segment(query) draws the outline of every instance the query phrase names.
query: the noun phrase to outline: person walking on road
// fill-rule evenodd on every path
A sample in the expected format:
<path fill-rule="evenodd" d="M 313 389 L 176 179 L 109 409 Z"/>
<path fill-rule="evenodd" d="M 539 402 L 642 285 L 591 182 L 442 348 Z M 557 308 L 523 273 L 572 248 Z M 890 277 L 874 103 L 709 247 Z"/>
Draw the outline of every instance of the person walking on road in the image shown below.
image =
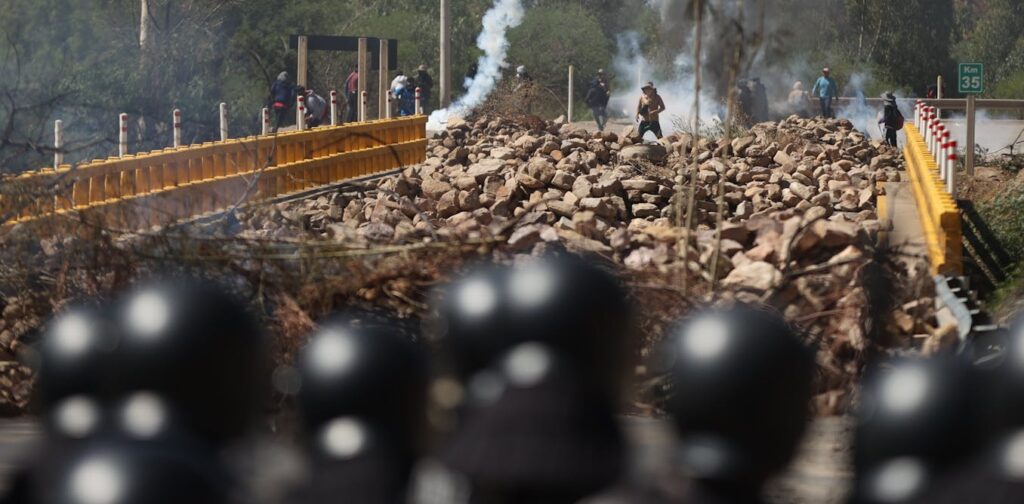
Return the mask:
<path fill-rule="evenodd" d="M 432 78 L 428 73 L 426 65 L 420 65 L 417 70 L 416 80 L 419 88 L 420 88 L 421 106 L 423 114 L 429 115 L 430 111 L 430 99 L 434 83 Z"/>
<path fill-rule="evenodd" d="M 830 77 L 830 69 L 827 67 L 822 70 L 822 75 L 815 83 L 811 91 L 811 95 L 819 98 L 821 107 L 821 115 L 825 118 L 834 118 L 832 106 L 834 100 L 838 95 L 838 88 L 835 80 Z"/>
<path fill-rule="evenodd" d="M 610 97 L 610 88 L 605 76 L 603 69 L 599 69 L 595 78 L 592 82 L 585 98 L 585 102 L 591 109 L 599 131 L 603 131 L 607 122 L 607 107 Z"/>
<path fill-rule="evenodd" d="M 296 97 L 294 84 L 290 81 L 288 72 L 281 72 L 271 87 L 271 95 L 272 107 L 276 115 L 275 131 L 282 126 L 292 105 L 295 101 Z"/>
<path fill-rule="evenodd" d="M 347 104 L 347 118 L 346 122 L 356 122 L 358 119 L 358 106 L 359 102 L 358 93 L 358 87 L 359 75 L 357 70 L 353 70 L 346 79 L 344 87 Z"/>
<path fill-rule="evenodd" d="M 637 117 L 640 122 L 639 127 L 639 138 L 642 140 L 647 131 L 652 131 L 659 140 L 663 137 L 661 126 L 659 120 L 659 114 L 665 111 L 666 107 L 662 98 L 658 93 L 652 82 L 648 82 L 642 88 L 643 93 L 639 101 L 637 111 Z"/>
<path fill-rule="evenodd" d="M 885 103 L 882 115 L 878 122 L 884 131 L 886 144 L 894 147 L 898 147 L 897 136 L 897 132 L 903 128 L 904 124 L 904 118 L 897 105 L 895 96 L 891 93 L 884 94 Z"/>

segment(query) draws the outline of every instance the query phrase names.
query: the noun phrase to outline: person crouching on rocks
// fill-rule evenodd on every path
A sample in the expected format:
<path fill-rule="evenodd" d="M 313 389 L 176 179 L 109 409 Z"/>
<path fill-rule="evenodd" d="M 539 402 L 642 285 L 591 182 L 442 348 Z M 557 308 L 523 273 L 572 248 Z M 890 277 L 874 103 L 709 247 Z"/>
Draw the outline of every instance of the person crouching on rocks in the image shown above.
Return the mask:
<path fill-rule="evenodd" d="M 640 122 L 639 129 L 639 138 L 642 140 L 646 132 L 650 131 L 654 133 L 657 139 L 661 139 L 663 135 L 659 120 L 659 114 L 665 111 L 666 107 L 664 102 L 651 81 L 641 88 L 643 93 L 639 101 L 637 111 L 637 117 Z"/>

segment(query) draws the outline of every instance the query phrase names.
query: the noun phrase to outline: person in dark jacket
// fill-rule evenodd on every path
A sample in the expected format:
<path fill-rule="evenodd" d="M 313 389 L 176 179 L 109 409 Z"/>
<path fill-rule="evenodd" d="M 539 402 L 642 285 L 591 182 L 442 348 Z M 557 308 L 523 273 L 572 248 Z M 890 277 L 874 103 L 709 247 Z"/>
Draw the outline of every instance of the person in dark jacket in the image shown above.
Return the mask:
<path fill-rule="evenodd" d="M 271 93 L 272 107 L 276 115 L 276 121 L 275 130 L 283 124 L 289 110 L 296 99 L 294 84 L 290 81 L 288 72 L 281 72 L 272 86 Z"/>
<path fill-rule="evenodd" d="M 421 106 L 423 113 L 429 115 L 430 111 L 430 99 L 434 83 L 432 78 L 429 74 L 426 65 L 420 65 L 417 70 L 416 81 L 421 93 Z"/>
<path fill-rule="evenodd" d="M 897 148 L 897 132 L 903 127 L 903 117 L 897 106 L 895 96 L 891 93 L 886 93 L 885 97 L 885 104 L 882 116 L 878 121 L 884 130 L 886 144 Z"/>
<path fill-rule="evenodd" d="M 584 100 L 591 109 L 599 131 L 603 131 L 607 122 L 607 107 L 610 97 L 610 87 L 605 76 L 604 70 L 600 69 L 591 84 Z"/>

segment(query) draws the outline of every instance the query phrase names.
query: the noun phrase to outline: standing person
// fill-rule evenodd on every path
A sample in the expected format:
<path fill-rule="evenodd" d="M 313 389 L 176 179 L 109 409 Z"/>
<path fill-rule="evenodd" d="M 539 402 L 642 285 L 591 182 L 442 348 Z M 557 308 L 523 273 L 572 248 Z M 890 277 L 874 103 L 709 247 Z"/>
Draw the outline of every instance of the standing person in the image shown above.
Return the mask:
<path fill-rule="evenodd" d="M 667 109 L 662 98 L 658 93 L 652 82 L 648 82 L 642 89 L 643 93 L 639 101 L 637 109 L 637 117 L 640 122 L 639 127 L 639 138 L 642 140 L 647 131 L 652 131 L 659 140 L 663 137 L 662 131 L 659 120 L 659 114 Z"/>
<path fill-rule="evenodd" d="M 790 108 L 790 112 L 800 117 L 807 117 L 808 113 L 807 108 L 807 94 L 801 81 L 796 81 L 793 86 L 787 100 Z"/>
<path fill-rule="evenodd" d="M 585 102 L 591 109 L 599 131 L 603 131 L 607 122 L 607 107 L 610 97 L 610 87 L 605 77 L 604 69 L 599 69 L 595 78 L 592 82 L 585 98 Z"/>
<path fill-rule="evenodd" d="M 834 118 L 832 107 L 833 102 L 838 94 L 838 88 L 835 80 L 830 77 L 830 69 L 827 67 L 822 70 L 822 75 L 815 83 L 810 94 L 819 98 L 821 107 L 821 115 L 825 118 Z"/>
<path fill-rule="evenodd" d="M 429 74 L 426 65 L 420 65 L 417 70 L 417 75 L 416 79 L 418 83 L 421 93 L 421 106 L 424 114 L 429 115 L 430 111 L 430 98 L 432 93 L 432 89 L 434 84 L 433 80 Z"/>
<path fill-rule="evenodd" d="M 319 126 L 323 124 L 328 114 L 328 109 L 326 100 L 311 89 L 305 90 L 306 115 L 305 115 L 307 127 L 311 128 Z"/>
<path fill-rule="evenodd" d="M 289 111 L 296 98 L 294 84 L 290 81 L 288 72 L 284 71 L 279 74 L 276 81 L 272 84 L 271 93 L 272 107 L 276 115 L 275 131 L 283 125 Z"/>
<path fill-rule="evenodd" d="M 754 122 L 759 123 L 769 120 L 769 108 L 766 88 L 761 82 L 760 77 L 753 77 L 750 82 L 750 90 L 753 98 L 752 105 L 753 106 L 752 115 Z"/>
<path fill-rule="evenodd" d="M 359 74 L 357 70 L 353 70 L 346 79 L 345 84 L 345 91 L 348 109 L 347 112 L 347 122 L 356 122 L 358 119 L 358 108 L 359 104 L 358 89 Z"/>
<path fill-rule="evenodd" d="M 885 103 L 882 115 L 878 122 L 880 126 L 884 129 L 885 137 L 885 143 L 893 147 L 897 147 L 897 132 L 903 128 L 904 124 L 904 118 L 897 105 L 895 96 L 891 92 L 884 95 Z"/>

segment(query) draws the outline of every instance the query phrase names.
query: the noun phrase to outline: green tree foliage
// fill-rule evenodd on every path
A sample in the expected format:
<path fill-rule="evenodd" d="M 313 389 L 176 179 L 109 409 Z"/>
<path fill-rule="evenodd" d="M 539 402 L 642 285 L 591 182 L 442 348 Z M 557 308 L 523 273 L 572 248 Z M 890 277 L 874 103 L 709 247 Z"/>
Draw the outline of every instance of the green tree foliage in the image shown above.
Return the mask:
<path fill-rule="evenodd" d="M 964 16 L 970 19 L 965 22 L 963 38 L 955 47 L 954 53 L 958 60 L 985 63 L 986 79 L 990 85 L 988 89 L 999 89 L 1000 81 L 1024 70 L 1024 25 L 1021 21 L 1024 17 L 1024 3 L 1017 0 L 988 0 L 985 4 L 986 9 L 981 11 L 972 11 Z"/>
<path fill-rule="evenodd" d="M 582 97 L 586 90 L 585 85 L 598 69 L 610 67 L 612 55 L 611 43 L 602 30 L 598 21 L 589 11 L 578 5 L 565 4 L 560 6 L 540 6 L 529 10 L 522 24 L 509 32 L 510 49 L 509 60 L 511 67 L 525 65 L 537 84 L 542 88 L 540 96 L 549 98 L 553 95 L 564 103 L 568 87 L 567 74 L 569 64 L 576 68 L 575 86 L 578 97 Z M 543 40 L 543 50 L 537 50 L 539 40 Z"/>
<path fill-rule="evenodd" d="M 126 111 L 131 117 L 131 150 L 163 148 L 170 142 L 170 111 L 176 107 L 184 112 L 186 141 L 197 142 L 216 138 L 217 103 L 228 102 L 233 136 L 249 135 L 259 129 L 258 111 L 266 104 L 270 83 L 282 69 L 294 74 L 296 54 L 287 45 L 288 36 L 296 33 L 382 37 L 399 39 L 399 67 L 409 72 L 422 63 L 438 76 L 438 0 L 291 0 L 8 0 L 0 11 L 0 163 L 6 169 L 38 168 L 52 160 L 52 120 L 64 120 L 71 161 L 108 156 L 116 147 L 116 114 Z M 1024 23 L 1024 5 L 1018 0 L 901 0 L 745 0 L 743 74 L 785 74 L 783 81 L 813 79 L 822 66 L 832 66 L 841 83 L 854 73 L 870 75 L 864 91 L 872 94 L 896 87 L 921 94 L 939 71 L 951 78 L 956 60 L 977 60 L 986 64 L 989 94 L 1024 98 Z M 523 0 L 528 12 L 524 24 L 511 32 L 510 64 L 525 64 L 552 101 L 552 112 L 564 106 L 567 65 L 576 65 L 578 97 L 596 68 L 611 68 L 618 35 L 637 32 L 654 78 L 663 79 L 690 70 L 685 63 L 692 50 L 692 0 Z M 736 8 L 734 0 L 706 0 L 705 33 L 706 89 L 724 90 L 720 82 L 738 26 L 729 27 Z M 461 77 L 481 53 L 475 46 L 481 19 L 494 0 L 452 1 L 452 46 L 456 96 L 461 90 Z M 355 54 L 315 52 L 310 55 L 310 84 L 321 93 L 338 88 L 355 63 Z M 141 2 L 149 3 L 147 47 L 139 45 Z"/>

